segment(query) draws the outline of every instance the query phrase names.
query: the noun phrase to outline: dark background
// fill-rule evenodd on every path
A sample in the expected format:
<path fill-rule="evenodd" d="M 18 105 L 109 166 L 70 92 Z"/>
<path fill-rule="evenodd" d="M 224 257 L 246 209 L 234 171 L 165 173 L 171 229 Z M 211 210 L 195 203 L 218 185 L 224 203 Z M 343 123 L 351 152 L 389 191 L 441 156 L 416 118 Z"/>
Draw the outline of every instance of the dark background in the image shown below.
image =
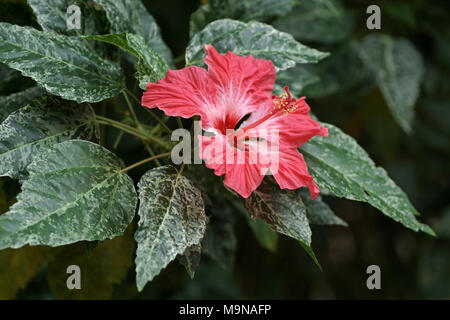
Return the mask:
<path fill-rule="evenodd" d="M 330 197 L 323 197 L 336 214 L 348 222 L 349 227 L 313 227 L 313 248 L 323 268 L 322 273 L 295 240 L 280 236 L 277 252 L 273 253 L 261 247 L 255 239 L 246 222 L 239 214 L 232 214 L 237 241 L 233 268 L 225 269 L 204 255 L 194 279 L 190 280 L 182 266 L 173 261 L 140 295 L 136 292 L 134 268 L 130 268 L 124 280 L 114 287 L 112 297 L 117 299 L 190 298 L 198 299 L 235 298 L 269 299 L 385 299 L 450 298 L 450 67 L 450 3 L 446 1 L 364 1 L 348 0 L 343 2 L 345 7 L 353 16 L 354 25 L 351 37 L 357 40 L 370 32 L 365 25 L 367 17 L 366 9 L 369 4 L 378 4 L 382 9 L 382 31 L 394 36 L 408 38 L 420 51 L 426 63 L 421 95 L 416 105 L 416 113 L 413 133 L 407 136 L 393 119 L 383 97 L 373 81 L 368 80 L 322 98 L 309 98 L 308 102 L 320 120 L 334 124 L 355 138 L 370 155 L 377 165 L 384 167 L 392 178 L 408 195 L 411 201 L 422 215 L 421 220 L 438 232 L 437 238 L 406 229 L 367 204 Z M 176 57 L 182 55 L 189 39 L 189 16 L 200 4 L 196 0 L 143 0 L 145 5 L 160 25 L 163 37 Z M 52 297 L 47 280 L 47 270 L 42 270 L 18 295 L 19 299 Z M 381 290 L 368 290 L 366 286 L 366 268 L 373 264 L 381 266 Z M 32 13 L 22 10 L 2 10 L 1 20 L 21 24 L 18 20 L 27 21 Z M 338 46 L 305 42 L 310 46 L 334 53 Z M 345 72 L 349 65 L 343 64 L 335 68 Z M 5 184 L 14 182 L 3 179 Z"/>

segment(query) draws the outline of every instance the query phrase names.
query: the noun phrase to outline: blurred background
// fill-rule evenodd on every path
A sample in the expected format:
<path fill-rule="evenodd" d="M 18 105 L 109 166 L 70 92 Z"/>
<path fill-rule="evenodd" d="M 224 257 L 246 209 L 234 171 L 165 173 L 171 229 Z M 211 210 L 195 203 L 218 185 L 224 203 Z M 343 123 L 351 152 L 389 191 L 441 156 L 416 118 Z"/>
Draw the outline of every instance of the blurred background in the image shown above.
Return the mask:
<path fill-rule="evenodd" d="M 349 227 L 330 227 L 312 226 L 313 236 L 312 246 L 324 270 L 319 269 L 296 241 L 280 236 L 276 248 L 266 249 L 258 243 L 243 216 L 228 207 L 215 204 L 217 216 L 232 222 L 222 225 L 227 241 L 223 253 L 225 263 L 219 263 L 204 255 L 192 281 L 182 266 L 174 261 L 138 295 L 135 284 L 135 274 L 131 259 L 133 247 L 124 242 L 119 244 L 124 254 L 130 256 L 129 261 L 115 261 L 124 267 L 118 281 L 108 281 L 117 276 L 108 264 L 100 264 L 106 257 L 97 257 L 96 247 L 85 243 L 74 245 L 70 251 L 55 248 L 49 263 L 44 259 L 40 268 L 30 269 L 16 250 L 2 250 L 0 254 L 0 273 L 0 298 L 15 296 L 19 299 L 85 298 L 145 299 L 236 299 L 450 299 L 450 1 L 400 0 L 378 1 L 350 0 L 332 1 L 317 7 L 311 5 L 312 0 L 304 0 L 287 16 L 267 21 L 281 30 L 290 32 L 301 42 L 321 50 L 331 52 L 331 57 L 314 66 L 305 67 L 304 71 L 316 75 L 317 79 L 302 89 L 313 111 L 320 120 L 334 124 L 356 139 L 378 165 L 384 167 L 395 182 L 403 189 L 422 216 L 420 220 L 432 226 L 439 236 L 435 238 L 406 229 L 367 204 L 327 196 L 323 197 L 336 214 L 348 223 Z M 407 134 L 394 118 L 373 76 L 355 51 L 355 44 L 373 31 L 366 28 L 367 6 L 377 4 L 381 9 L 381 31 L 393 37 L 407 39 L 421 54 L 423 61 L 424 73 L 411 133 Z M 193 0 L 143 0 L 144 4 L 160 25 L 163 37 L 176 57 L 182 56 L 189 39 L 189 17 L 201 4 Z M 79 262 L 88 266 L 93 280 L 100 274 L 106 274 L 104 283 L 93 281 L 92 290 L 85 296 L 64 296 L 55 284 L 68 275 L 58 272 L 57 264 L 75 256 L 77 252 L 88 252 L 89 258 Z M 35 25 L 32 11 L 20 1 L 1 0 L 0 20 L 23 25 Z M 15 181 L 1 177 L 0 207 L 3 212 L 12 201 L 19 186 Z M 368 290 L 366 286 L 366 267 L 374 264 L 381 268 L 381 290 Z M 1 88 L 1 96 L 16 92 L 17 87 Z M 42 255 L 37 253 L 35 259 L 40 259 L 49 253 L 44 247 Z M 27 86 L 22 78 L 19 86 Z M 36 274 L 28 281 L 29 274 Z M 110 259 L 118 259 L 111 253 Z"/>

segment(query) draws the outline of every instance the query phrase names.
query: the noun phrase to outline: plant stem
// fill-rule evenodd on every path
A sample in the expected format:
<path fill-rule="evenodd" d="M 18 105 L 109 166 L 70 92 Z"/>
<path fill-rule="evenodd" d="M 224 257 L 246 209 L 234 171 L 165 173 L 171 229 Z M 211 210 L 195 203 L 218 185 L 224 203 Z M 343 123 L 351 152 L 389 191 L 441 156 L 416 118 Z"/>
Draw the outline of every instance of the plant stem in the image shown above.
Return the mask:
<path fill-rule="evenodd" d="M 120 172 L 126 172 L 134 168 L 139 166 L 156 159 L 161 158 L 168 156 L 170 156 L 171 152 L 166 152 L 168 153 L 165 153 L 153 156 L 140 161 L 133 164 L 121 170 Z"/>
<path fill-rule="evenodd" d="M 180 117 L 179 116 L 177 117 L 176 118 L 179 128 L 183 128 L 183 125 Z"/>
<path fill-rule="evenodd" d="M 154 119 L 158 121 L 158 122 L 167 132 L 171 133 L 172 131 L 164 122 L 164 121 L 160 119 L 157 115 L 155 115 L 151 109 L 147 108 L 144 109 L 154 118 Z"/>
<path fill-rule="evenodd" d="M 183 55 L 181 55 L 179 56 L 174 59 L 174 63 L 176 64 L 183 61 L 185 58 L 185 56 Z"/>
<path fill-rule="evenodd" d="M 140 124 L 133 107 L 130 101 L 126 92 L 125 90 L 123 93 L 123 95 L 124 97 L 131 114 L 135 124 L 138 129 L 140 126 Z"/>
<path fill-rule="evenodd" d="M 95 119 L 97 123 L 111 126 L 128 133 L 146 141 L 150 141 L 154 142 L 158 144 L 166 149 L 168 149 L 167 143 L 149 135 L 139 130 L 120 122 L 111 119 L 96 115 Z"/>
<path fill-rule="evenodd" d="M 147 108 L 144 109 L 156 120 L 156 121 L 160 123 L 163 128 L 168 132 L 171 133 L 172 131 L 160 118 L 153 113 L 151 109 Z M 128 95 L 134 99 L 139 105 L 141 105 L 141 101 L 128 89 L 126 87 L 125 91 Z"/>
<path fill-rule="evenodd" d="M 124 132 L 125 131 L 120 131 L 112 147 L 115 151 L 116 150 L 123 136 Z"/>

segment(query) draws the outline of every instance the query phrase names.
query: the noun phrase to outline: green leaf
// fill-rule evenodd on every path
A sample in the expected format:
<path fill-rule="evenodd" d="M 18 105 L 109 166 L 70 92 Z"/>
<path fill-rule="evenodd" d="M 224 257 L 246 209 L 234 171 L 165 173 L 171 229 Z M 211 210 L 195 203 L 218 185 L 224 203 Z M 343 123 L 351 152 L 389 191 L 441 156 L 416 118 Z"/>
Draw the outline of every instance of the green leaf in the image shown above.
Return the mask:
<path fill-rule="evenodd" d="M 284 70 L 295 66 L 296 63 L 315 63 L 329 55 L 328 54 L 308 47 L 299 43 L 289 34 L 281 32 L 266 24 L 258 22 L 254 22 L 244 23 L 239 21 L 227 19 L 215 21 L 209 24 L 192 38 L 186 50 L 186 65 L 204 65 L 204 60 L 205 54 L 203 48 L 204 44 L 212 44 L 221 54 L 232 50 L 236 55 L 245 56 L 251 54 L 256 58 L 272 60 L 277 70 Z"/>
<path fill-rule="evenodd" d="M 276 81 L 273 90 L 274 94 L 279 95 L 285 93 L 284 87 L 288 86 L 291 93 L 297 96 L 303 95 L 304 89 L 307 87 L 320 81 L 320 78 L 310 70 L 309 65 L 296 65 L 295 67 L 282 71 L 278 72 L 276 77 Z"/>
<path fill-rule="evenodd" d="M 169 65 L 173 65 L 173 59 L 170 50 L 162 40 L 159 28 L 154 19 L 148 12 L 147 10 L 140 0 L 95 0 L 95 2 L 101 5 L 104 9 L 111 25 L 110 30 L 111 33 L 133 33 L 143 37 L 147 45 L 153 49 L 167 61 Z"/>
<path fill-rule="evenodd" d="M 329 124 L 324 124 L 329 130 L 329 137 L 315 137 L 301 147 L 300 150 L 304 156 L 310 173 L 319 187 L 325 189 L 332 194 L 338 197 L 343 197 L 348 199 L 366 202 L 377 208 L 389 217 L 415 231 L 423 231 L 429 234 L 434 235 L 430 227 L 417 221 L 415 217 L 418 213 L 409 201 L 406 195 L 388 176 L 384 169 L 376 166 L 365 151 L 361 148 L 353 138 L 347 135 L 337 128 Z"/>
<path fill-rule="evenodd" d="M 166 74 L 169 67 L 165 60 L 155 51 L 147 46 L 144 39 L 140 35 L 121 33 L 123 34 L 113 34 L 89 36 L 89 38 L 113 44 L 129 52 L 134 55 L 139 59 L 136 68 L 137 72 L 135 77 L 138 79 L 141 89 L 145 90 L 147 83 L 151 82 L 155 83 L 163 78 Z"/>
<path fill-rule="evenodd" d="M 140 218 L 135 236 L 138 245 L 136 255 L 137 288 L 141 292 L 146 283 L 150 281 L 178 255 L 184 253 L 187 248 L 200 242 L 204 235 L 207 219 L 201 194 L 187 178 L 183 176 L 172 166 L 163 166 L 149 171 L 143 176 L 138 184 L 138 188 L 140 203 L 139 214 Z"/>
<path fill-rule="evenodd" d="M 209 23 L 215 20 L 226 18 L 238 20 L 246 22 L 253 20 L 265 22 L 279 16 L 283 16 L 292 9 L 297 0 L 210 0 L 204 5 L 203 5 L 191 15 L 190 22 L 190 37 L 192 38 L 195 34 L 201 30 Z"/>
<path fill-rule="evenodd" d="M 92 2 L 88 0 L 26 0 L 35 13 L 37 20 L 43 31 L 50 32 L 54 32 L 66 35 L 81 35 L 100 34 L 104 32 L 105 27 L 101 26 L 107 21 L 102 21 L 99 10 L 98 12 Z M 79 7 L 81 15 L 80 24 L 81 29 L 69 29 L 67 25 L 67 20 L 72 15 L 66 12 L 70 5 L 75 5 Z"/>
<path fill-rule="evenodd" d="M 278 233 L 272 229 L 270 227 L 266 222 L 261 219 L 256 219 L 252 218 L 245 208 L 240 202 L 234 201 L 232 203 L 237 210 L 243 215 L 246 220 L 256 239 L 260 244 L 264 248 L 265 248 L 271 252 L 275 252 L 277 248 L 278 242 Z"/>
<path fill-rule="evenodd" d="M 0 277 L 1 281 L 0 290 L 0 299 L 4 300 L 13 299 L 15 298 L 17 293 L 20 289 L 24 289 L 28 282 L 44 267 L 47 262 L 48 254 L 48 247 L 31 247 L 27 246 L 19 249 L 8 249 L 0 251 Z"/>
<path fill-rule="evenodd" d="M 348 226 L 347 223 L 337 216 L 334 213 L 328 205 L 323 201 L 321 196 L 319 195 L 316 199 L 312 200 L 310 194 L 308 190 L 302 187 L 299 192 L 304 203 L 306 207 L 306 214 L 310 223 L 318 225 L 329 225 L 344 226 Z"/>
<path fill-rule="evenodd" d="M 311 238 L 312 234 L 306 212 L 306 208 L 298 192 L 290 190 L 283 190 L 272 184 L 263 181 L 260 187 L 252 193 L 250 197 L 246 199 L 245 206 L 247 210 L 253 218 L 259 218 L 264 220 L 271 228 L 277 232 L 298 240 L 308 254 L 320 269 L 322 269 L 311 247 Z"/>
<path fill-rule="evenodd" d="M 344 8 L 339 0 L 302 0 L 290 13 L 274 22 L 274 27 L 282 31 L 292 34 L 297 39 L 301 41 L 310 41 L 324 43 L 334 43 L 339 42 L 348 37 L 352 30 L 353 26 L 353 17 Z"/>
<path fill-rule="evenodd" d="M 53 249 L 53 253 L 48 266 L 47 275 L 49 286 L 54 298 L 60 300 L 64 300 L 109 299 L 113 292 L 114 286 L 120 284 L 125 277 L 129 269 L 133 263 L 133 256 L 135 245 L 130 226 L 123 236 L 117 237 L 111 240 L 104 241 L 93 248 L 91 243 L 82 242 Z M 81 290 L 69 290 L 66 283 L 70 274 L 67 274 L 67 268 L 71 265 L 76 265 L 80 267 L 81 275 Z"/>
<path fill-rule="evenodd" d="M 370 78 L 370 73 L 358 55 L 356 43 L 350 42 L 337 47 L 335 51 L 332 52 L 331 56 L 315 65 L 300 65 L 295 68 L 299 74 L 313 74 L 320 78 L 319 81 L 306 85 L 302 92 L 299 93 L 293 92 L 298 95 L 305 95 L 310 98 L 321 98 L 348 91 L 360 85 Z"/>
<path fill-rule="evenodd" d="M 87 141 L 77 140 L 70 140 L 55 145 L 38 154 L 28 168 L 31 177 L 22 184 L 22 191 L 17 198 L 17 203 L 12 206 L 8 212 L 0 216 L 0 249 L 8 247 L 16 248 L 27 244 L 57 246 L 84 240 L 92 241 L 109 239 L 122 234 L 131 221 L 135 213 L 137 199 L 133 183 L 129 176 L 120 171 L 120 160 L 113 154 L 99 145 Z"/>
<path fill-rule="evenodd" d="M 275 252 L 277 250 L 278 240 L 278 233 L 270 228 L 268 224 L 261 219 L 257 219 L 253 220 L 248 214 L 245 215 L 247 222 L 260 245 L 265 248 L 271 252 Z"/>
<path fill-rule="evenodd" d="M 385 34 L 378 33 L 366 36 L 361 43 L 360 50 L 360 54 L 367 67 L 371 69 L 375 74 L 377 83 L 389 107 L 394 118 L 404 131 L 408 133 L 412 132 L 412 124 L 414 116 L 414 107 L 417 99 L 420 93 L 420 84 L 422 80 L 424 72 L 424 65 L 422 57 L 420 53 L 409 40 L 401 38 L 394 38 Z"/>
<path fill-rule="evenodd" d="M 118 66 L 112 62 L 103 59 L 87 46 L 83 39 L 42 32 L 28 27 L 22 27 L 5 23 L 0 23 L 0 61 L 12 68 L 21 71 L 24 76 L 31 77 L 49 92 L 68 100 L 73 100 L 79 102 L 98 102 L 116 95 L 124 89 L 124 77 Z"/>
<path fill-rule="evenodd" d="M 203 252 L 220 265 L 224 270 L 232 270 L 237 244 L 237 240 L 235 234 L 231 216 L 225 209 L 213 208 L 209 223 L 207 227 L 205 236 L 202 242 Z"/>
<path fill-rule="evenodd" d="M 45 94 L 47 92 L 43 88 L 37 86 L 26 89 L 23 91 L 11 94 L 7 96 L 0 96 L 0 123 L 4 121 L 8 115 L 15 111 L 19 109 L 29 102 Z"/>
<path fill-rule="evenodd" d="M 95 115 L 91 107 L 87 105 L 79 105 L 49 98 L 36 101 L 10 114 L 0 125 L 0 175 L 23 179 L 27 177 L 26 169 L 40 149 L 44 148 L 63 141 L 76 138 L 89 140 L 90 139 L 94 140 L 98 139 L 98 127 L 94 121 Z"/>
<path fill-rule="evenodd" d="M 201 244 L 195 244 L 186 248 L 183 254 L 177 256 L 178 261 L 184 266 L 190 278 L 193 279 L 195 274 L 195 270 L 196 270 L 200 262 L 201 258 L 201 253 L 202 249 Z"/>
<path fill-rule="evenodd" d="M 253 192 L 251 196 L 245 200 L 245 206 L 247 210 L 253 218 L 260 218 L 267 222 L 271 228 L 280 233 L 298 240 L 302 243 L 309 247 L 311 243 L 311 232 L 306 214 L 306 208 L 301 198 L 297 192 L 283 190 L 267 182 L 263 182 L 259 188 Z"/>

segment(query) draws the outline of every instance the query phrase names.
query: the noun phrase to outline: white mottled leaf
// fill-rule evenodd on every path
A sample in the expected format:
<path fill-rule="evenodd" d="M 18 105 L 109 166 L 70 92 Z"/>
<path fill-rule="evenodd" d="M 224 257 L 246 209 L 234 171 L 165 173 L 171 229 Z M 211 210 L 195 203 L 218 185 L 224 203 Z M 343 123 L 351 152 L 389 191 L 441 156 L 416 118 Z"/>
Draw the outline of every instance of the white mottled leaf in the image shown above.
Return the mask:
<path fill-rule="evenodd" d="M 41 87 L 36 86 L 24 90 L 20 92 L 14 93 L 7 96 L 0 96 L 0 123 L 4 121 L 8 115 L 15 111 L 19 109 L 29 102 L 43 95 L 47 92 Z"/>
<path fill-rule="evenodd" d="M 309 247 L 311 243 L 311 232 L 306 214 L 306 208 L 301 198 L 297 192 L 286 190 L 282 190 L 268 183 L 264 182 L 258 189 L 254 191 L 250 197 L 246 199 L 245 206 L 248 212 L 255 218 L 260 218 L 267 222 L 274 230 L 278 232 L 298 240 Z"/>
<path fill-rule="evenodd" d="M 68 100 L 73 100 L 79 102 L 98 102 L 116 95 L 125 88 L 123 73 L 115 63 L 103 59 L 87 46 L 84 39 L 43 32 L 29 27 L 23 27 L 6 23 L 0 23 L 0 62 L 7 64 L 11 68 L 21 71 L 24 76 L 30 77 L 49 92 Z"/>
<path fill-rule="evenodd" d="M 135 236 L 138 245 L 136 255 L 136 261 L 137 285 L 139 292 L 143 289 L 146 283 L 150 281 L 178 255 L 183 254 L 187 248 L 200 242 L 204 235 L 207 219 L 201 194 L 189 180 L 183 176 L 172 166 L 163 166 L 149 171 L 143 176 L 138 184 L 138 188 L 140 203 L 139 214 L 140 218 Z"/>
<path fill-rule="evenodd" d="M 36 101 L 10 114 L 0 125 L 0 176 L 8 176 L 22 179 L 27 177 L 26 167 L 32 162 L 33 158 L 41 149 L 66 140 L 75 139 L 98 140 L 98 129 L 94 119 L 95 115 L 91 107 L 87 105 L 75 105 L 75 103 L 70 103 L 57 99 L 49 98 Z"/>
<path fill-rule="evenodd" d="M 209 24 L 192 38 L 186 50 L 186 65 L 204 65 L 204 60 L 205 54 L 203 48 L 204 44 L 212 44 L 221 54 L 232 50 L 236 55 L 245 56 L 250 54 L 257 58 L 272 60 L 277 70 L 284 70 L 293 67 L 298 63 L 315 63 L 329 55 L 328 54 L 308 47 L 298 42 L 289 34 L 281 32 L 266 24 L 258 22 L 252 22 L 246 23 L 229 19 L 221 19 L 213 22 Z"/>
<path fill-rule="evenodd" d="M 151 82 L 155 83 L 163 78 L 166 74 L 169 67 L 165 60 L 155 51 L 147 46 L 142 36 L 126 33 L 120 34 L 113 34 L 89 36 L 89 38 L 113 44 L 129 52 L 138 58 L 138 62 L 136 65 L 136 77 L 139 82 L 141 89 L 145 90 L 147 83 Z"/>
<path fill-rule="evenodd" d="M 70 140 L 55 145 L 38 154 L 28 168 L 31 177 L 22 184 L 22 191 L 17 197 L 17 201 L 7 213 L 0 215 L 0 249 L 9 247 L 17 248 L 26 244 L 37 245 L 59 246 L 84 240 L 92 241 L 110 239 L 122 234 L 133 218 L 135 213 L 137 198 L 133 183 L 129 176 L 120 171 L 121 162 L 115 155 L 98 145 L 87 141 L 77 140 Z"/>
<path fill-rule="evenodd" d="M 389 217 L 415 231 L 423 231 L 430 234 L 434 234 L 430 227 L 416 220 L 417 211 L 409 201 L 406 195 L 388 176 L 384 169 L 376 166 L 365 151 L 361 148 L 353 138 L 345 134 L 338 128 L 328 124 L 322 124 L 329 129 L 329 137 L 315 137 L 301 147 L 300 150 L 304 156 L 310 173 L 319 187 L 325 189 L 332 194 L 339 197 L 366 202 L 377 208 Z"/>
<path fill-rule="evenodd" d="M 308 254 L 320 269 L 322 269 L 311 247 L 311 239 L 312 233 L 309 225 L 309 221 L 306 214 L 306 208 L 298 192 L 291 190 L 281 189 L 269 182 L 263 181 L 260 187 L 252 193 L 250 197 L 246 199 L 245 206 L 247 210 L 253 218 L 259 218 L 264 220 L 271 228 L 277 232 L 298 240 Z"/>

